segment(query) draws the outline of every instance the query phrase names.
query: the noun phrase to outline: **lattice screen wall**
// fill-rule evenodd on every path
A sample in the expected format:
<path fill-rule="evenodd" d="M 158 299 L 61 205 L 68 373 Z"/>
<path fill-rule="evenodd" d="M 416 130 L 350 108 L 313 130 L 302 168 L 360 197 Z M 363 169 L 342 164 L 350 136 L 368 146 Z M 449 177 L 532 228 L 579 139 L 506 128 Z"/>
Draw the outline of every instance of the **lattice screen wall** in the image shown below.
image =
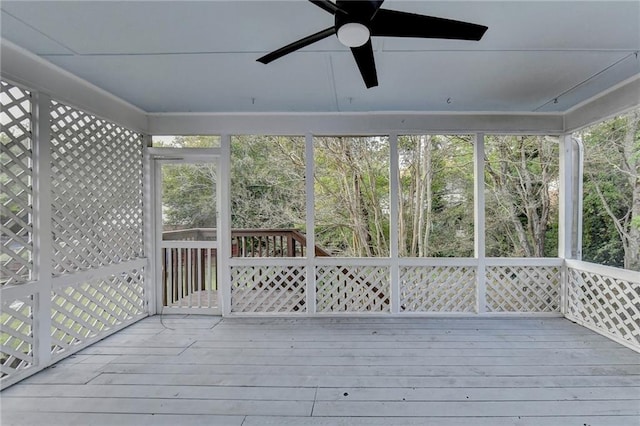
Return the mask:
<path fill-rule="evenodd" d="M 116 329 L 143 317 L 146 310 L 144 295 L 143 196 L 143 148 L 142 135 L 55 101 L 49 102 L 47 96 L 2 81 L 0 118 L 2 206 L 0 317 L 0 385 L 12 384 L 35 367 L 41 368 Z M 40 120 L 46 120 L 41 132 L 49 126 L 48 145 L 38 146 L 39 140 L 33 140 L 32 131 L 39 125 L 31 111 L 35 102 L 40 104 Z M 33 206 L 50 199 L 52 216 L 44 217 L 42 213 L 33 211 Z M 33 238 L 38 235 L 40 241 L 53 241 L 52 246 L 38 251 Z M 51 175 L 43 175 L 41 170 L 48 170 L 48 153 L 36 159 L 37 152 L 51 153 Z M 50 335 L 52 347 L 42 348 L 42 341 L 48 341 Z M 40 174 L 34 174 L 35 164 L 41 164 Z M 90 270 L 91 280 L 80 278 Z M 32 190 L 37 180 L 39 184 L 37 193 Z M 51 276 L 43 276 L 44 271 L 52 271 Z M 53 253 L 50 258 L 42 252 Z M 32 219 L 37 213 L 39 221 Z"/>
<path fill-rule="evenodd" d="M 306 309 L 306 268 L 302 266 L 273 266 L 245 267 L 232 267 L 232 287 L 231 291 L 232 303 L 232 312 L 257 313 L 275 312 L 280 313 L 304 313 Z"/>
<path fill-rule="evenodd" d="M 51 183 L 53 250 L 52 268 L 54 277 L 89 269 L 98 270 L 102 267 L 116 265 L 143 257 L 142 135 L 58 102 L 51 101 L 51 142 L 52 176 Z M 144 313 L 143 274 L 141 269 L 123 270 L 119 275 L 109 275 L 89 282 L 55 288 L 52 294 L 52 352 L 58 354 L 97 337 L 103 332 L 139 316 Z"/>
<path fill-rule="evenodd" d="M 486 308 L 488 312 L 559 312 L 560 306 L 561 277 L 560 272 L 560 266 L 526 266 L 486 266 Z"/>
<path fill-rule="evenodd" d="M 51 105 L 52 204 L 54 247 L 53 269 L 55 275 L 104 266 L 142 257 L 143 253 L 142 214 L 142 140 L 141 135 L 73 108 L 54 101 Z"/>
<path fill-rule="evenodd" d="M 0 168 L 0 184 L 2 185 L 1 214 L 0 284 L 5 285 L 25 283 L 31 279 L 33 266 L 32 261 L 33 244 L 32 239 L 32 134 L 31 93 L 24 89 L 14 86 L 2 81 L 0 96 Z"/>
<path fill-rule="evenodd" d="M 640 351 L 640 276 L 635 282 L 592 272 L 572 268 L 568 268 L 567 299 L 567 316 L 588 324 L 606 333 L 628 342 Z"/>
<path fill-rule="evenodd" d="M 321 313 L 332 312 L 390 312 L 390 297 L 389 268 L 382 266 L 316 266 L 316 310 Z"/>
<path fill-rule="evenodd" d="M 52 353 L 57 354 L 68 350 L 97 336 L 103 331 L 132 319 L 144 312 L 144 301 L 143 270 L 133 270 L 126 273 L 111 276 L 88 283 L 75 286 L 69 286 L 63 289 L 54 291 L 52 297 Z"/>
<path fill-rule="evenodd" d="M 2 309 L 2 313 L 0 317 L 0 341 L 1 345 L 0 356 L 0 379 L 10 376 L 20 370 L 28 368 L 34 364 L 34 332 L 34 295 L 12 300 L 3 298 L 1 303 Z"/>
<path fill-rule="evenodd" d="M 408 266 L 400 268 L 400 312 L 474 312 L 476 308 L 476 267 L 468 266 Z"/>

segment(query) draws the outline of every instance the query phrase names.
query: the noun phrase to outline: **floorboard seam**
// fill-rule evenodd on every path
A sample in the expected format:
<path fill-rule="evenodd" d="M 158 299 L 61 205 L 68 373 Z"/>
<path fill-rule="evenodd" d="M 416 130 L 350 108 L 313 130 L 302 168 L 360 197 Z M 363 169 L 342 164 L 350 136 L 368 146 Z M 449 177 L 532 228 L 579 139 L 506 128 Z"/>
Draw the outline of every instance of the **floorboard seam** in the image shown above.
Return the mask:
<path fill-rule="evenodd" d="M 312 405 L 312 409 L 310 415 L 310 417 L 313 417 L 314 413 L 315 404 L 317 399 L 318 390 L 318 386 L 316 386 L 315 390 L 313 403 Z"/>

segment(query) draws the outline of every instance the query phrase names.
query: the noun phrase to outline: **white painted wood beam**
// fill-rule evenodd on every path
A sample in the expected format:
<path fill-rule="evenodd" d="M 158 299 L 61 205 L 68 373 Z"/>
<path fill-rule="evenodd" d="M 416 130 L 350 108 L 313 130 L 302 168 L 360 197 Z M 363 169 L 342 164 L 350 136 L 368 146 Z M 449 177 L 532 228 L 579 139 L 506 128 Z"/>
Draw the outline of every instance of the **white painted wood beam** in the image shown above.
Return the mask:
<path fill-rule="evenodd" d="M 4 39 L 0 39 L 0 55 L 2 59 L 0 66 L 2 77 L 46 94 L 54 99 L 135 131 L 146 132 L 148 122 L 146 113 L 139 108 L 71 73 Z"/>

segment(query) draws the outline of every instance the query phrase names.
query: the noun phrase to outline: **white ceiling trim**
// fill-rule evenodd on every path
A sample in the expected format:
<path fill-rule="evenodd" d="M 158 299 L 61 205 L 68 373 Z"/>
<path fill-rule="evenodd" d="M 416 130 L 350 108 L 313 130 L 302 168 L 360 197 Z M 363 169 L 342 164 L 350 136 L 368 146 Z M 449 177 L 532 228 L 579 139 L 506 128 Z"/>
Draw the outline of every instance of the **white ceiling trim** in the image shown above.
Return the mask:
<path fill-rule="evenodd" d="M 2 38 L 0 42 L 1 72 L 3 77 L 17 84 L 22 85 L 29 89 L 38 91 L 48 95 L 56 100 L 91 113 L 98 117 L 106 119 L 133 130 L 146 133 L 148 129 L 146 112 L 135 106 L 83 79 L 12 43 Z"/>

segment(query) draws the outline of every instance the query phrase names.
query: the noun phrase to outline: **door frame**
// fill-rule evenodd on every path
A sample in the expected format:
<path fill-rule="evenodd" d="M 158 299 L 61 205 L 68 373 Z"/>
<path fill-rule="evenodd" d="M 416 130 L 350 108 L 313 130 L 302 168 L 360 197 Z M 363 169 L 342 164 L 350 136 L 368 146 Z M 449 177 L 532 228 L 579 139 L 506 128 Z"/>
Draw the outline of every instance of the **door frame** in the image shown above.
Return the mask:
<path fill-rule="evenodd" d="M 151 229 L 152 235 L 153 261 L 151 265 L 154 271 L 155 281 L 153 285 L 155 293 L 150 302 L 155 303 L 156 309 L 157 314 L 197 314 L 222 315 L 222 309 L 221 262 L 221 249 L 220 238 L 226 238 L 226 233 L 221 232 L 221 214 L 226 209 L 221 209 L 222 191 L 220 175 L 221 163 L 221 148 L 148 148 L 147 152 L 150 158 L 152 174 L 151 185 L 152 194 L 151 207 L 151 215 L 153 219 Z M 216 250 L 216 260 L 217 306 L 213 308 L 165 307 L 163 302 L 162 273 L 162 227 L 163 223 L 162 216 L 162 176 L 161 169 L 164 164 L 215 164 L 217 173 L 216 186 L 216 225 L 217 233 L 215 246 Z"/>

